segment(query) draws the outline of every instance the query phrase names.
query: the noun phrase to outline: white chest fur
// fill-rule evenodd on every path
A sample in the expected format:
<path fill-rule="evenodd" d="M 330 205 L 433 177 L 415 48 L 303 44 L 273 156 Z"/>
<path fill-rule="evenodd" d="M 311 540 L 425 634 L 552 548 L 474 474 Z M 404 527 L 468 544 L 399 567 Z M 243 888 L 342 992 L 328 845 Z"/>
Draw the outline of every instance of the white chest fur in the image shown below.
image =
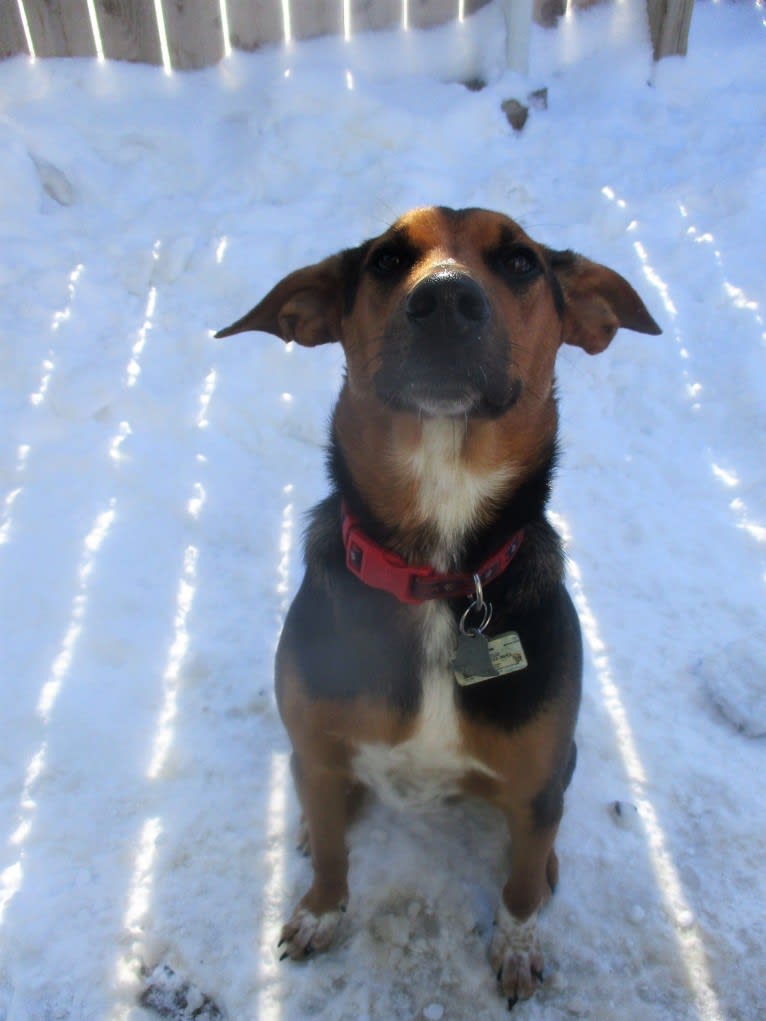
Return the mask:
<path fill-rule="evenodd" d="M 455 642 L 455 626 L 451 614 L 443 604 L 435 602 L 424 604 L 417 612 L 422 614 L 424 649 L 424 664 L 421 678 L 422 688 L 422 703 L 414 734 L 399 745 L 361 744 L 352 764 L 356 776 L 388 804 L 424 808 L 460 791 L 460 780 L 471 771 L 489 772 L 483 764 L 467 755 L 461 748 L 459 724 L 454 695 L 455 682 L 451 666 Z"/>
<path fill-rule="evenodd" d="M 436 569 L 448 570 L 449 552 L 459 549 L 465 535 L 476 523 L 481 508 L 498 498 L 514 475 L 513 465 L 505 464 L 492 471 L 478 472 L 464 461 L 464 448 L 466 440 L 465 423 L 461 418 L 432 418 L 423 420 L 420 442 L 401 459 L 400 470 L 416 483 L 418 510 L 422 518 L 436 528 L 444 554 L 437 557 Z"/>

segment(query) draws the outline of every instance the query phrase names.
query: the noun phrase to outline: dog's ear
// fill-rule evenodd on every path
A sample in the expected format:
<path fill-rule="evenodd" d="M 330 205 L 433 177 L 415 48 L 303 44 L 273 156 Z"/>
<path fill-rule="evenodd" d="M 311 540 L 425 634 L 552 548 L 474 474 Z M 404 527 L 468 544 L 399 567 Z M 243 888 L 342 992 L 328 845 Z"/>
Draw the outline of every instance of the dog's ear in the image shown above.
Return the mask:
<path fill-rule="evenodd" d="M 278 283 L 259 303 L 241 318 L 215 335 L 218 339 L 247 331 L 261 331 L 271 333 L 287 341 L 294 341 L 305 346 L 314 346 L 341 340 L 341 322 L 350 252 L 341 252 L 320 262 L 292 272 Z"/>
<path fill-rule="evenodd" d="M 563 301 L 563 342 L 581 347 L 590 354 L 597 354 L 606 348 L 620 327 L 643 333 L 656 335 L 662 332 L 631 285 L 620 275 L 607 267 L 591 261 L 574 252 L 549 252 L 553 273 L 561 289 Z"/>

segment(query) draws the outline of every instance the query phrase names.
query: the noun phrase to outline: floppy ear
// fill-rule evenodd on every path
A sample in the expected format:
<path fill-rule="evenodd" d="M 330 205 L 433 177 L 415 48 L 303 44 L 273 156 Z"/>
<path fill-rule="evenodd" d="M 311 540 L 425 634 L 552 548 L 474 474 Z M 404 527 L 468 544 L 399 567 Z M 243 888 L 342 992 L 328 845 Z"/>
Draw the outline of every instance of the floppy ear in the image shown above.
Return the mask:
<path fill-rule="evenodd" d="M 253 308 L 241 318 L 215 334 L 216 339 L 251 330 L 269 332 L 287 341 L 294 341 L 305 346 L 314 346 L 340 340 L 344 293 L 344 269 L 347 253 L 343 252 L 291 273 L 282 280 Z"/>
<path fill-rule="evenodd" d="M 662 332 L 631 285 L 615 271 L 572 252 L 552 252 L 551 265 L 563 295 L 563 342 L 581 347 L 590 354 L 597 354 L 606 348 L 620 327 L 643 333 L 656 335 Z"/>

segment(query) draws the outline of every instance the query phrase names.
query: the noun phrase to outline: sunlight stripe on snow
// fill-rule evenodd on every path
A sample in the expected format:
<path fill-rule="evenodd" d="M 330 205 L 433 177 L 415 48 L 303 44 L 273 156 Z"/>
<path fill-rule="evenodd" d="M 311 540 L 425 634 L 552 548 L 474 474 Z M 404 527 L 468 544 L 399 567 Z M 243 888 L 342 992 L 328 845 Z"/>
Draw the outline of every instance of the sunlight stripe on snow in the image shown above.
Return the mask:
<path fill-rule="evenodd" d="M 127 907 L 124 919 L 124 927 L 133 935 L 140 935 L 141 925 L 145 918 L 149 908 L 153 874 L 153 868 L 157 845 L 162 829 L 160 818 L 153 817 L 145 820 L 140 837 L 131 880 Z"/>
<path fill-rule="evenodd" d="M 125 441 L 132 433 L 130 425 L 126 420 L 119 423 L 118 429 L 109 446 L 109 456 L 112 461 L 119 463 L 122 459 L 121 447 Z"/>
<path fill-rule="evenodd" d="M 172 742 L 175 722 L 177 714 L 181 667 L 189 645 L 189 633 L 187 627 L 187 619 L 193 603 L 196 589 L 196 572 L 199 550 L 191 544 L 185 550 L 182 576 L 177 591 L 174 624 L 174 635 L 163 676 L 164 694 L 147 776 L 151 779 L 156 779 L 165 765 Z"/>
<path fill-rule="evenodd" d="M 209 425 L 209 421 L 207 417 L 207 413 L 216 387 L 217 379 L 217 373 L 215 369 L 211 369 L 208 373 L 205 379 L 201 394 L 199 400 L 199 406 L 196 424 L 199 429 L 206 429 Z"/>
<path fill-rule="evenodd" d="M 634 248 L 642 264 L 645 275 L 647 279 L 658 292 L 669 316 L 675 319 L 677 316 L 677 309 L 670 296 L 669 288 L 650 263 L 648 253 L 641 242 L 637 241 L 634 244 Z"/>
<path fill-rule="evenodd" d="M 131 355 L 126 374 L 126 385 L 129 389 L 136 385 L 141 372 L 141 358 L 147 341 L 148 335 L 151 330 L 156 307 L 157 289 L 153 286 L 149 289 L 143 324 L 139 331 L 138 337 L 131 351 Z"/>
<path fill-rule="evenodd" d="M 713 254 L 721 273 L 723 291 L 734 307 L 743 311 L 752 312 L 758 327 L 762 329 L 763 323 L 757 303 L 749 300 L 745 292 L 726 279 L 721 251 L 713 247 Z M 729 502 L 729 509 L 735 516 L 737 526 L 759 544 L 766 543 L 766 528 L 752 518 L 740 496 Z M 642 263 L 646 277 L 658 291 L 670 316 L 675 320 L 677 311 L 670 297 L 668 287 L 651 265 L 647 251 L 640 241 L 636 241 L 634 247 Z M 688 369 L 684 367 L 683 372 L 687 395 L 692 402 L 692 410 L 700 410 L 699 398 L 703 390 L 702 384 L 693 381 Z M 732 469 L 725 471 L 712 460 L 711 467 L 714 476 L 727 490 L 739 484 L 738 476 Z M 691 224 L 685 232 L 695 243 L 715 245 L 714 236 L 709 232 L 701 232 Z M 691 356 L 684 344 L 679 329 L 673 324 L 673 332 L 682 359 L 691 365 Z M 611 201 L 616 202 L 625 209 L 626 205 L 611 188 L 603 188 L 602 193 Z M 683 204 L 678 202 L 678 210 L 684 220 L 689 220 L 689 209 Z"/>
<path fill-rule="evenodd" d="M 725 1021 L 715 992 L 702 936 L 685 894 L 679 874 L 667 845 L 667 841 L 654 806 L 645 793 L 648 779 L 619 689 L 613 678 L 611 666 L 596 618 L 588 600 L 579 566 L 568 553 L 567 564 L 572 593 L 587 644 L 589 648 L 605 706 L 613 726 L 625 770 L 646 838 L 652 868 L 668 915 L 672 923 L 679 953 L 684 966 L 690 990 L 700 1017 L 706 1021 Z M 551 513 L 551 521 L 568 547 L 572 536 L 566 522 L 559 514 Z"/>
<path fill-rule="evenodd" d="M 282 976 L 284 972 L 275 951 L 283 919 L 282 915 L 285 903 L 287 793 L 290 789 L 289 758 L 286 753 L 274 753 L 271 758 L 269 781 L 269 798 L 266 814 L 264 832 L 264 850 L 261 873 L 269 877 L 263 893 L 262 922 L 259 943 L 259 983 L 260 989 L 255 1017 L 260 1021 L 279 1021 L 282 1017 Z"/>
<path fill-rule="evenodd" d="M 8 541 L 12 525 L 14 503 L 23 490 L 23 486 L 15 486 L 6 496 L 3 501 L 3 510 L 0 519 L 0 547 Z M 26 470 L 29 453 L 31 448 L 29 444 L 20 444 L 17 450 L 15 472 L 18 477 L 23 477 Z"/>
<path fill-rule="evenodd" d="M 3 504 L 2 516 L 0 519 L 0 546 L 4 545 L 8 540 L 12 522 L 13 505 L 22 491 L 22 487 L 17 487 L 9 492 L 4 499 Z"/>
<path fill-rule="evenodd" d="M 107 509 L 97 516 L 84 542 L 78 570 L 78 582 L 77 591 L 71 606 L 69 624 L 60 646 L 59 651 L 51 667 L 48 679 L 42 689 L 37 706 L 38 713 L 46 724 L 50 719 L 51 713 L 65 678 L 70 670 L 75 647 L 82 631 L 82 625 L 87 606 L 89 584 L 98 553 L 111 528 L 116 516 L 116 500 L 112 498 Z"/>
<path fill-rule="evenodd" d="M 105 511 L 98 514 L 84 541 L 77 571 L 77 589 L 71 606 L 69 623 L 47 678 L 40 692 L 37 705 L 37 712 L 46 728 L 50 723 L 53 711 L 65 679 L 69 674 L 76 646 L 81 633 L 88 600 L 88 590 L 97 556 L 116 518 L 116 501 L 113 497 Z M 47 742 L 44 738 L 27 766 L 16 815 L 19 822 L 9 841 L 11 846 L 18 848 L 18 860 L 0 874 L 0 925 L 3 919 L 7 906 L 22 886 L 24 846 L 32 828 L 37 806 L 34 796 L 35 786 L 43 772 L 46 764 Z"/>
<path fill-rule="evenodd" d="M 78 284 L 84 268 L 83 264 L 78 264 L 69 275 L 67 287 L 67 303 L 64 307 L 53 314 L 50 327 L 51 333 L 57 333 L 63 324 L 70 319 Z M 43 361 L 41 367 L 40 381 L 37 390 L 29 396 L 30 404 L 36 407 L 42 404 L 47 395 L 52 376 L 55 370 L 54 352 L 51 348 Z"/>
<path fill-rule="evenodd" d="M 763 331 L 764 321 L 757 302 L 749 298 L 746 292 L 728 279 L 721 250 L 715 247 L 715 237 L 708 231 L 701 231 L 694 225 L 690 223 L 686 230 L 686 235 L 696 243 L 712 245 L 713 257 L 719 269 L 723 292 L 732 307 L 740 311 L 752 313 L 758 330 L 761 334 L 761 340 L 766 340 L 766 335 Z M 735 517 L 737 526 L 759 544 L 766 543 L 766 527 L 754 520 L 743 500 L 738 496 L 730 501 L 729 508 Z M 725 469 L 711 460 L 711 466 L 714 477 L 727 489 L 736 488 L 740 483 L 740 479 L 734 469 Z M 686 205 L 678 203 L 678 209 L 683 220 L 690 221 L 690 214 Z"/>
<path fill-rule="evenodd" d="M 157 724 L 155 737 L 147 775 L 151 779 L 156 779 L 164 768 L 172 742 L 178 709 L 178 699 L 181 686 L 181 669 L 187 653 L 190 639 L 187 622 L 194 600 L 197 584 L 198 548 L 190 543 L 184 553 L 182 573 L 177 590 L 173 637 L 163 675 L 163 702 Z M 205 430 L 209 427 L 208 413 L 217 383 L 218 375 L 216 369 L 210 369 L 205 376 L 198 399 L 198 408 L 195 425 L 198 430 Z M 188 515 L 194 521 L 198 521 L 208 495 L 201 480 L 192 484 L 192 493 L 186 505 Z M 196 457 L 197 465 L 205 465 L 206 457 L 199 452 Z"/>
<path fill-rule="evenodd" d="M 23 486 L 17 486 L 8 492 L 3 501 L 2 515 L 0 519 L 0 547 L 8 541 L 12 525 L 13 507 L 19 495 L 23 490 Z M 21 444 L 17 450 L 17 458 L 15 470 L 17 476 L 23 476 L 30 450 L 29 444 Z"/>
<path fill-rule="evenodd" d="M 127 904 L 123 922 L 125 931 L 132 940 L 138 940 L 143 933 L 143 929 L 151 904 L 151 898 L 154 880 L 154 863 L 158 844 L 162 831 L 161 818 L 152 817 L 145 820 L 139 838 L 128 891 Z M 117 962 L 116 971 L 117 984 L 125 988 L 127 1003 L 120 1004 L 110 1015 L 110 1021 L 122 1021 L 133 1014 L 134 1002 L 133 990 L 143 962 L 136 955 L 134 943 Z"/>
<path fill-rule="evenodd" d="M 29 398 L 30 404 L 36 407 L 43 403 L 50 385 L 51 378 L 55 368 L 55 364 L 53 360 L 53 351 L 51 350 L 41 364 L 41 374 L 39 387 Z"/>
<path fill-rule="evenodd" d="M 144 316 L 144 320 L 132 349 L 126 373 L 125 385 L 130 388 L 136 385 L 141 371 L 141 359 L 147 342 L 148 336 L 152 328 L 156 308 L 157 294 L 157 287 L 150 284 Z M 154 274 L 154 269 L 159 260 L 162 247 L 161 241 L 157 240 L 152 247 L 152 278 Z"/>
<path fill-rule="evenodd" d="M 35 754 L 27 767 L 17 813 L 19 824 L 9 840 L 10 845 L 17 848 L 22 848 L 31 829 L 36 804 L 32 797 L 33 788 L 44 767 L 48 743 L 44 742 Z M 17 860 L 0 873 L 0 925 L 2 925 L 7 907 L 22 885 L 23 879 L 23 857 L 20 852 Z"/>
<path fill-rule="evenodd" d="M 78 283 L 82 274 L 85 266 L 80 262 L 72 271 L 69 276 L 67 290 L 68 302 L 65 308 L 55 313 L 52 319 L 51 326 L 51 331 L 55 332 L 59 330 L 62 323 L 70 318 Z"/>
<path fill-rule="evenodd" d="M 40 364 L 39 382 L 36 389 L 28 397 L 29 404 L 36 409 L 41 407 L 47 398 L 52 379 L 56 369 L 55 350 L 51 346 Z M 85 266 L 79 262 L 69 274 L 67 282 L 67 301 L 64 307 L 56 311 L 51 318 L 50 330 L 51 334 L 57 334 L 63 324 L 69 320 L 77 291 L 77 286 Z M 0 521 L 0 547 L 8 542 L 12 526 L 13 507 L 24 487 L 16 485 L 3 499 Z M 26 472 L 31 448 L 29 444 L 23 443 L 18 446 L 15 472 L 18 477 L 23 476 Z"/>
<path fill-rule="evenodd" d="M 738 497 L 732 500 L 730 504 L 730 508 L 735 514 L 738 520 L 737 524 L 739 528 L 760 544 L 766 543 L 766 527 L 758 523 L 751 517 L 747 507 L 742 499 Z"/>
<path fill-rule="evenodd" d="M 177 590 L 172 640 L 164 669 L 162 702 L 156 725 L 147 774 L 148 780 L 156 780 L 167 765 L 175 734 L 182 683 L 182 670 L 190 642 L 188 618 L 193 606 L 197 587 L 198 548 L 190 543 L 184 551 L 182 571 Z M 162 824 L 159 816 L 145 819 L 138 844 L 123 926 L 132 940 L 131 948 L 117 961 L 116 973 L 123 1000 L 110 1015 L 110 1021 L 125 1021 L 132 1015 L 136 984 L 144 963 L 141 944 L 151 907 L 151 898 L 155 880 L 155 859 L 158 842 L 162 834 Z M 200 388 L 195 426 L 199 430 L 204 430 L 209 426 L 208 412 L 216 387 L 218 376 L 216 369 L 209 369 Z M 193 483 L 191 496 L 187 503 L 187 513 L 192 521 L 198 521 L 207 497 L 202 481 Z M 196 454 L 196 464 L 204 465 L 207 459 L 201 452 Z"/>
<path fill-rule="evenodd" d="M 696 244 L 708 244 L 712 246 L 714 258 L 721 272 L 723 290 L 725 295 L 735 308 L 755 313 L 756 322 L 762 327 L 763 319 L 759 313 L 759 303 L 749 297 L 744 290 L 730 281 L 726 276 L 723 256 L 721 250 L 715 247 L 715 239 L 712 233 L 708 231 L 701 232 L 695 225 L 691 224 L 686 228 L 686 233 Z M 678 203 L 678 210 L 684 220 L 690 220 L 689 209 L 683 203 Z"/>
<path fill-rule="evenodd" d="M 289 574 L 290 560 L 293 543 L 294 521 L 294 507 L 291 501 L 285 504 L 282 515 L 279 546 L 280 558 L 277 568 L 278 581 L 276 591 L 281 598 L 280 605 L 280 610 L 282 614 L 286 613 L 289 601 Z M 293 484 L 288 484 L 283 489 L 284 495 L 289 498 L 293 491 Z"/>
<path fill-rule="evenodd" d="M 645 246 L 639 239 L 632 243 L 645 277 L 658 294 L 668 316 L 672 322 L 672 333 L 682 360 L 687 363 L 690 359 L 690 352 L 686 347 L 680 330 L 676 323 L 678 311 L 671 297 L 669 287 L 652 264 L 649 254 Z M 692 403 L 692 409 L 696 411 L 700 408 L 698 398 L 702 390 L 702 385 L 693 379 L 687 366 L 682 371 L 686 394 Z M 628 209 L 627 202 L 623 199 L 610 187 L 603 187 L 600 192 L 605 198 L 623 211 Z M 639 227 L 638 220 L 633 220 L 628 227 L 628 231 L 635 233 Z"/>

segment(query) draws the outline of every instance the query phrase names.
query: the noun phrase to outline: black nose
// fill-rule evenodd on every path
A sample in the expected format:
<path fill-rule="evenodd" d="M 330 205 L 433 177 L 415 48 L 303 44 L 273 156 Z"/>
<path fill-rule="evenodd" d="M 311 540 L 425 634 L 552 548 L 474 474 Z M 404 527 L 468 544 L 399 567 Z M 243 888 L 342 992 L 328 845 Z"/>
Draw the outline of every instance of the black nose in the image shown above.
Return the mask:
<path fill-rule="evenodd" d="M 406 315 L 412 323 L 422 328 L 456 329 L 460 331 L 473 330 L 487 322 L 490 316 L 490 306 L 484 291 L 472 278 L 464 274 L 442 272 L 422 280 L 411 292 L 406 303 Z"/>

